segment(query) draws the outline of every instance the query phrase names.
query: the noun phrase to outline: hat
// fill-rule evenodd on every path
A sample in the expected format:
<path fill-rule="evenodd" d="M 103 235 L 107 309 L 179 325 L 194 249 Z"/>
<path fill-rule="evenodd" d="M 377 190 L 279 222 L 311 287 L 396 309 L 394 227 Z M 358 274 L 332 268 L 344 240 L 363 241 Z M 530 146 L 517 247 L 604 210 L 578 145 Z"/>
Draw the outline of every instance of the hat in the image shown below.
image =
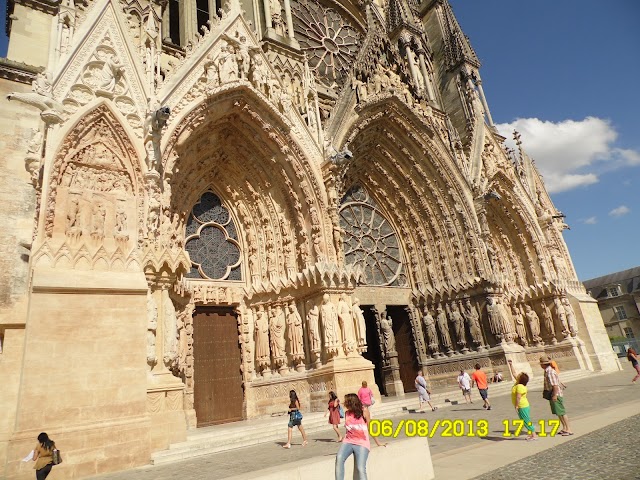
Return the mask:
<path fill-rule="evenodd" d="M 551 362 L 551 361 L 547 355 L 542 355 L 544 356 L 541 356 L 539 361 L 541 365 L 548 364 L 552 363 Z"/>

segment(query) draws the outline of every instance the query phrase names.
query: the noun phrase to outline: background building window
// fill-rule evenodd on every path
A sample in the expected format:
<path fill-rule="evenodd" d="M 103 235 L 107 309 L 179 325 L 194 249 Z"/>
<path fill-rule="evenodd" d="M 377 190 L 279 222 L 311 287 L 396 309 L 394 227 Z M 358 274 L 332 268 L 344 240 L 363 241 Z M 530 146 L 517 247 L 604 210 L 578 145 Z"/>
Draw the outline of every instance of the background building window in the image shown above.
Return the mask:
<path fill-rule="evenodd" d="M 627 315 L 624 306 L 620 305 L 614 307 L 614 311 L 618 319 L 618 320 L 622 320 L 627 319 Z"/>
<path fill-rule="evenodd" d="M 624 330 L 625 337 L 629 339 L 634 338 L 635 338 L 632 328 L 628 327 L 625 327 Z"/>
<path fill-rule="evenodd" d="M 619 290 L 618 286 L 613 286 L 615 287 L 608 287 L 607 289 L 607 293 L 608 297 L 615 297 L 619 296 Z"/>

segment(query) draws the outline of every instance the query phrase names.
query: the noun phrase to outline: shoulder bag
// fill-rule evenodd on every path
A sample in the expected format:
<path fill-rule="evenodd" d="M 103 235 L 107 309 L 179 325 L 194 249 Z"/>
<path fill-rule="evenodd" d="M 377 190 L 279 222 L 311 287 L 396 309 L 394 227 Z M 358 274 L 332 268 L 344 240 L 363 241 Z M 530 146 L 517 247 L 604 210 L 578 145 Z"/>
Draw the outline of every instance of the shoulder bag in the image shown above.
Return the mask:
<path fill-rule="evenodd" d="M 61 454 L 59 449 L 54 448 L 52 451 L 52 464 L 55 465 L 62 463 L 62 461 Z"/>

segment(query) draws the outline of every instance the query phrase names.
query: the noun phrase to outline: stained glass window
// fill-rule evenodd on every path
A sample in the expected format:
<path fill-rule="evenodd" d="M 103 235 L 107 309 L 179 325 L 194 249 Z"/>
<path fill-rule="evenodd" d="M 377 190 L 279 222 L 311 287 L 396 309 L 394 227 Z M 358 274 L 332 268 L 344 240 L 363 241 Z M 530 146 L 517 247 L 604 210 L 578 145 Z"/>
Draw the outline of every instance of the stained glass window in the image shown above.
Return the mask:
<path fill-rule="evenodd" d="M 240 247 L 237 236 L 237 231 L 228 210 L 222 203 L 219 197 L 211 192 L 206 192 L 194 206 L 188 218 L 186 228 L 186 248 L 193 264 L 186 277 L 218 280 L 242 280 Z"/>
<path fill-rule="evenodd" d="M 342 199 L 340 210 L 340 218 L 341 228 L 345 231 L 344 240 L 345 263 L 359 266 L 364 270 L 366 285 L 395 286 L 407 286 L 407 279 L 402 260 L 401 248 L 396 234 L 392 226 L 379 210 L 375 202 L 361 186 L 353 186 Z"/>

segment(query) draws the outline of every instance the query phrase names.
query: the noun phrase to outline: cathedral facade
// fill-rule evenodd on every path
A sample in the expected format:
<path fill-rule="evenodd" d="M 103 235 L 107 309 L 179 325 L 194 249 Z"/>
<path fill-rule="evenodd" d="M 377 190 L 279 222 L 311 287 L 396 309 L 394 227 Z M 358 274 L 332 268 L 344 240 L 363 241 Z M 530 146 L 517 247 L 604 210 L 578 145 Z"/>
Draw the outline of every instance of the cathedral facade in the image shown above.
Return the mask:
<path fill-rule="evenodd" d="M 452 387 L 457 372 L 479 363 L 488 371 L 506 370 L 509 359 L 518 370 L 537 373 L 541 353 L 559 360 L 564 369 L 619 370 L 597 306 L 579 282 L 563 237 L 563 215 L 554 207 L 538 171 L 516 136 L 518 151 L 508 150 L 493 124 L 479 74 L 480 63 L 446 0 L 282 0 L 8 0 L 9 55 L 0 61 L 2 177 L 0 181 L 1 254 L 0 369 L 3 386 L 0 427 L 0 477 L 21 478 L 33 475 L 19 463 L 40 431 L 47 431 L 65 452 L 65 479 L 147 464 L 150 455 L 186 438 L 186 430 L 286 411 L 289 390 L 296 389 L 305 410 L 324 410 L 330 389 L 343 396 L 367 381 L 377 395 L 400 396 L 414 389 L 415 372 L 422 368 L 434 389 Z"/>

